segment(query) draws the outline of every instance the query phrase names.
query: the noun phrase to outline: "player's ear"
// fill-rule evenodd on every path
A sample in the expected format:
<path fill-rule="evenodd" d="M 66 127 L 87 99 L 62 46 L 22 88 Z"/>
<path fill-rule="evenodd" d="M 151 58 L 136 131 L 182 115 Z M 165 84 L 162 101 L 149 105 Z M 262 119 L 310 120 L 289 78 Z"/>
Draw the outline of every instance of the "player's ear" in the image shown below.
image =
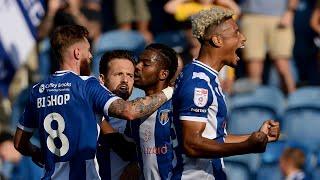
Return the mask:
<path fill-rule="evenodd" d="M 167 70 L 160 70 L 160 72 L 159 76 L 160 80 L 166 80 L 167 79 L 169 75 L 169 71 Z"/>
<path fill-rule="evenodd" d="M 223 44 L 222 38 L 218 35 L 213 35 L 211 38 L 210 44 L 216 47 L 221 47 Z"/>
<path fill-rule="evenodd" d="M 102 84 L 104 84 L 105 78 L 103 74 L 100 74 L 99 77 L 99 82 Z"/>
<path fill-rule="evenodd" d="M 80 49 L 79 48 L 75 48 L 73 51 L 73 56 L 74 54 L 75 59 L 79 60 L 80 58 Z"/>

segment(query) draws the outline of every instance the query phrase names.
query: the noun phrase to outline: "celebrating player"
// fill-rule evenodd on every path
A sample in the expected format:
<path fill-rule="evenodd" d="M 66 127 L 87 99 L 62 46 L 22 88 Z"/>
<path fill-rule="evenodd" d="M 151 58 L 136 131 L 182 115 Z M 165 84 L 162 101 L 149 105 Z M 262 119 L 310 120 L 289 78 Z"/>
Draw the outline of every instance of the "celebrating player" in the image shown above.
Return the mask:
<path fill-rule="evenodd" d="M 177 81 L 176 88 L 172 99 L 173 105 L 174 124 L 176 129 L 178 140 L 178 146 L 174 148 L 177 156 L 177 165 L 174 171 L 174 179 L 226 179 L 225 175 L 223 171 L 223 162 L 222 157 L 251 153 L 265 152 L 267 142 L 276 141 L 279 136 L 279 123 L 272 120 L 265 121 L 260 130 L 249 135 L 237 136 L 226 133 L 226 121 L 227 109 L 224 96 L 219 83 L 218 73 L 224 65 L 235 67 L 239 59 L 236 53 L 237 49 L 244 47 L 245 37 L 240 33 L 237 25 L 232 18 L 233 13 L 229 10 L 219 7 L 214 7 L 209 10 L 202 11 L 192 17 L 192 25 L 193 35 L 201 42 L 201 47 L 198 58 L 184 68 Z"/>
<path fill-rule="evenodd" d="M 129 141 L 125 130 L 127 126 L 127 120 L 110 117 L 106 120 L 104 119 L 101 124 L 102 132 L 99 138 L 99 143 L 100 145 L 97 150 L 97 158 L 99 165 L 99 172 L 102 179 L 109 179 L 114 180 L 123 179 L 122 177 L 126 175 L 131 176 L 131 179 L 139 179 L 140 173 L 136 160 L 137 153 L 136 152 L 136 146 L 133 141 Z M 132 53 L 126 50 L 115 50 L 106 52 L 101 58 L 99 65 L 99 78 L 101 83 L 113 93 L 125 100 L 127 100 L 132 93 L 133 89 L 135 64 L 136 63 Z"/>
<path fill-rule="evenodd" d="M 139 144 L 141 162 L 140 162 L 143 172 L 144 178 L 147 179 L 164 179 L 162 180 L 170 179 L 174 165 L 174 158 L 172 141 L 173 137 L 175 140 L 175 133 L 172 127 L 172 105 L 171 100 L 168 101 L 159 108 L 153 114 L 138 121 L 132 122 L 134 130 L 136 136 L 137 144 Z M 161 44 L 152 44 L 147 46 L 139 58 L 139 62 L 136 66 L 134 82 L 135 86 L 144 90 L 147 95 L 152 95 L 161 91 L 168 86 L 177 69 L 178 63 L 177 55 L 173 49 Z"/>

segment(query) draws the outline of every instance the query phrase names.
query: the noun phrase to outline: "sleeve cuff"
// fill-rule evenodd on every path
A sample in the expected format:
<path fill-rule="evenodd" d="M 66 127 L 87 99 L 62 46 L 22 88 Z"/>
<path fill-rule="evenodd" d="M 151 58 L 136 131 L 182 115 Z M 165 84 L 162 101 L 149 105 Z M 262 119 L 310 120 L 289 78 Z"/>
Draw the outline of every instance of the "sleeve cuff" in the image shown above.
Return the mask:
<path fill-rule="evenodd" d="M 17 125 L 18 128 L 24 131 L 29 132 L 33 132 L 34 130 L 34 128 L 29 128 L 24 126 L 19 123 Z"/>
<path fill-rule="evenodd" d="M 207 122 L 208 121 L 207 118 L 203 117 L 191 116 L 181 116 L 179 117 L 181 121 L 182 120 L 193 121 L 198 122 Z"/>
<path fill-rule="evenodd" d="M 104 115 L 107 116 L 108 116 L 108 110 L 112 102 L 113 102 L 118 99 L 122 99 L 120 97 L 116 96 L 111 98 L 106 102 L 106 104 L 104 106 Z"/>

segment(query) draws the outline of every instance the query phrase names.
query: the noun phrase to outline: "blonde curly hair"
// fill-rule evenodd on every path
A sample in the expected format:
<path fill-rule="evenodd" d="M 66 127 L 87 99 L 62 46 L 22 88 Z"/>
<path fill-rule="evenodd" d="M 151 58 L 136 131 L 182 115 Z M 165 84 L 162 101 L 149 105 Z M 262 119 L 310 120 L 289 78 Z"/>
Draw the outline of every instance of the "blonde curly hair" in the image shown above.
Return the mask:
<path fill-rule="evenodd" d="M 205 32 L 208 27 L 213 24 L 217 25 L 221 23 L 222 20 L 230 18 L 234 15 L 233 11 L 230 10 L 222 7 L 216 6 L 215 6 L 210 9 L 206 10 L 203 10 L 196 14 L 191 16 L 192 30 L 193 35 L 195 38 L 202 39 L 204 38 Z"/>

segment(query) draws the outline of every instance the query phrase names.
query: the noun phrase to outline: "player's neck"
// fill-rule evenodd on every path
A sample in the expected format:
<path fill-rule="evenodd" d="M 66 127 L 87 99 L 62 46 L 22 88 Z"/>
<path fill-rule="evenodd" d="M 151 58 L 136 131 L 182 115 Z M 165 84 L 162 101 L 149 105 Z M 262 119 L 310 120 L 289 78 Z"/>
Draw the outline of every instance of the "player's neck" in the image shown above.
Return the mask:
<path fill-rule="evenodd" d="M 198 60 L 205 64 L 206 64 L 215 70 L 219 72 L 221 70 L 224 65 L 221 60 L 222 58 L 218 52 L 213 50 L 212 47 L 202 46 L 200 49 L 199 55 L 197 59 Z"/>
<path fill-rule="evenodd" d="M 71 71 L 79 75 L 80 75 L 80 66 L 78 66 L 75 64 L 65 63 L 61 63 L 60 65 L 60 69 L 61 71 L 66 70 Z"/>
<path fill-rule="evenodd" d="M 147 96 L 155 94 L 161 91 L 167 87 L 168 85 L 168 83 L 164 83 L 160 82 L 154 86 L 148 87 L 144 89 L 145 93 Z"/>

